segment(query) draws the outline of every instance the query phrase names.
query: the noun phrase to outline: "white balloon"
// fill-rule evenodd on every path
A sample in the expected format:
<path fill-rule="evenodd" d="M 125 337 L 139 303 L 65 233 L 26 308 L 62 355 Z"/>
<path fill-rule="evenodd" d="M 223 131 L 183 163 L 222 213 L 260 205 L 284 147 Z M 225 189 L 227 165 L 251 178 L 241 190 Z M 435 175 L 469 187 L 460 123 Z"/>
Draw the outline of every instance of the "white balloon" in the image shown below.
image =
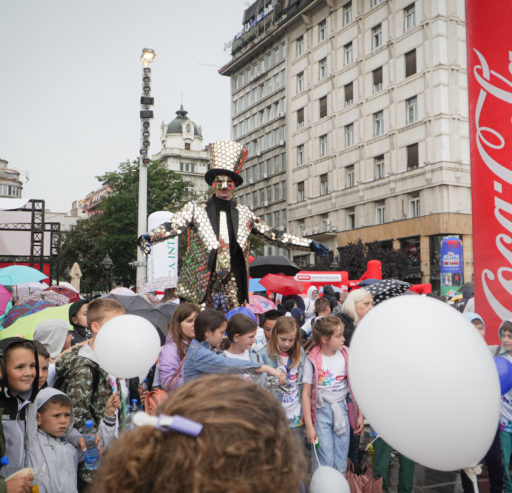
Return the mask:
<path fill-rule="evenodd" d="M 500 409 L 500 384 L 494 361 L 481 335 L 458 311 L 440 301 L 422 296 L 400 296 L 381 303 L 366 315 L 358 326 L 351 341 L 349 363 L 349 372 L 355 397 L 364 415 L 382 438 L 404 455 L 416 462 L 437 470 L 450 471 L 475 465 L 484 457 L 490 446 L 497 429 Z"/>
<path fill-rule="evenodd" d="M 311 477 L 309 493 L 350 493 L 350 488 L 348 483 L 344 476 L 337 470 L 331 467 L 325 466 L 319 466 Z"/>
<path fill-rule="evenodd" d="M 160 339 L 156 328 L 147 320 L 139 316 L 126 314 L 112 318 L 103 325 L 95 339 L 94 348 L 95 357 L 100 367 L 110 374 L 118 378 L 132 378 L 147 374 L 152 365 L 156 362 L 160 351 Z"/>

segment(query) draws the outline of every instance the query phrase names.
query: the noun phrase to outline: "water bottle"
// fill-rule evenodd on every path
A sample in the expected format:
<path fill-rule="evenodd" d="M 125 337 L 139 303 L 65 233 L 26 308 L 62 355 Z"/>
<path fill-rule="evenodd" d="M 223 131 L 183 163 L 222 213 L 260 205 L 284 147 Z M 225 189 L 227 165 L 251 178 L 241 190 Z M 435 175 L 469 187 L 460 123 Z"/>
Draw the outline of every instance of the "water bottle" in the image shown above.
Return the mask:
<path fill-rule="evenodd" d="M 86 431 L 83 436 L 86 444 L 86 450 L 84 454 L 84 458 L 85 466 L 88 470 L 94 470 L 98 469 L 100 460 L 100 456 L 96 441 L 96 434 L 92 431 L 93 425 L 93 421 L 88 419 L 85 423 L 85 427 Z"/>
<path fill-rule="evenodd" d="M 133 422 L 133 418 L 136 413 L 140 411 L 139 410 L 137 403 L 137 399 L 133 399 L 132 398 L 130 407 L 125 417 L 124 431 L 128 431 L 134 429 L 135 427 L 134 423 Z"/>

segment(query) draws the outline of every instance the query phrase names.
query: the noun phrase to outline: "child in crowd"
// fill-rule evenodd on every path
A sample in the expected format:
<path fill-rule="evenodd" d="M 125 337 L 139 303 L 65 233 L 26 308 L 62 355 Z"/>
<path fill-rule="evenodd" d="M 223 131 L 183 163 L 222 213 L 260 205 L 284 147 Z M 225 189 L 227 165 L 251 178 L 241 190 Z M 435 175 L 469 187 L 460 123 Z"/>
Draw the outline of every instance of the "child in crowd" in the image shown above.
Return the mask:
<path fill-rule="evenodd" d="M 226 333 L 227 339 L 224 340 L 221 346 L 224 350 L 223 354 L 228 358 L 257 362 L 259 361 L 258 356 L 252 349 L 254 345 L 257 331 L 257 325 L 255 321 L 240 313 L 232 316 L 228 322 Z M 246 379 L 251 379 L 250 375 L 245 375 Z"/>
<path fill-rule="evenodd" d="M 46 386 L 49 371 L 50 359 L 50 355 L 46 348 L 44 344 L 34 339 L 33 343 L 38 355 L 39 374 L 38 385 L 39 390 Z"/>
<path fill-rule="evenodd" d="M 85 341 L 93 337 L 88 324 L 87 314 L 88 308 L 88 301 L 84 299 L 80 299 L 72 304 L 69 309 L 69 321 L 73 328 L 71 340 L 71 346 Z"/>
<path fill-rule="evenodd" d="M 278 319 L 284 315 L 278 310 L 270 310 L 265 312 L 263 318 L 262 327 L 264 331 L 267 344 L 270 339 L 272 331 L 276 324 Z"/>
<path fill-rule="evenodd" d="M 62 492 L 71 493 L 77 491 L 77 471 L 78 463 L 83 457 L 82 448 L 77 444 L 70 443 L 65 437 L 73 432 L 73 413 L 71 399 L 60 391 L 52 388 L 45 388 L 38 393 L 30 416 L 27 420 L 28 435 L 27 440 L 27 465 L 39 473 L 37 479 L 38 488 L 40 493 L 49 493 Z M 114 436 L 116 419 L 115 414 L 116 409 L 115 400 L 115 394 L 109 400 L 105 408 L 105 415 L 99 427 L 99 433 L 103 451 L 108 446 Z"/>
<path fill-rule="evenodd" d="M 64 354 L 57 362 L 57 378 L 54 386 L 69 396 L 72 402 L 75 421 L 77 429 L 83 433 L 85 429 L 85 422 L 90 419 L 94 422 L 96 431 L 104 415 L 106 404 L 113 392 L 120 390 L 120 383 L 110 376 L 97 364 L 94 353 L 94 342 L 102 326 L 108 321 L 125 313 L 124 307 L 117 300 L 110 298 L 98 298 L 88 304 L 87 317 L 88 327 L 92 334 L 92 340 L 81 346 L 74 346 Z M 85 490 L 85 483 L 92 482 L 92 476 L 90 472 L 81 466 L 79 470 L 79 491 Z"/>
<path fill-rule="evenodd" d="M 363 416 L 359 411 L 351 393 L 350 384 L 348 376 L 348 351 L 344 345 L 343 326 L 341 322 L 336 316 L 327 315 L 315 320 L 312 331 L 312 337 L 308 344 L 308 353 L 304 368 L 302 402 L 307 439 L 309 443 L 317 445 L 318 457 L 320 465 L 334 467 L 345 475 L 347 463 L 351 426 L 356 434 L 363 430 Z"/>
<path fill-rule="evenodd" d="M 505 475 L 505 490 L 507 493 L 512 492 L 512 481 L 510 475 L 510 464 L 512 452 L 512 390 L 510 390 L 502 396 L 501 409 L 499 423 Z M 502 346 L 502 352 L 498 355 L 512 362 L 512 319 L 503 321 L 499 328 L 499 335 Z"/>
<path fill-rule="evenodd" d="M 6 482 L 3 477 L 0 477 L 0 491 L 5 492 L 9 492 L 30 493 L 32 489 L 33 474 L 29 474 L 23 477 L 11 479 Z M 6 456 L 6 445 L 3 428 L 3 409 L 0 409 L 0 457 Z M 0 397 L 0 401 L 3 402 L 5 385 L 4 378 L 6 374 L 5 371 L 5 363 L 2 350 L 0 352 L 0 378 L 2 386 Z M 6 477 L 8 474 L 4 471 L 4 467 L 0 472 L 1 475 Z"/>
<path fill-rule="evenodd" d="M 498 493 L 503 491 L 505 474 L 502 455 L 502 450 L 500 434 L 500 428 L 499 425 L 491 446 L 485 456 L 484 460 L 488 473 L 491 493 Z M 462 314 L 468 321 L 472 323 L 482 336 L 485 337 L 486 326 L 482 317 L 476 313 L 467 311 Z M 461 478 L 462 488 L 465 493 L 473 493 L 474 489 L 472 482 L 464 471 L 461 469 Z M 498 354 L 502 351 L 502 346 L 490 346 L 489 349 L 492 355 Z"/>
<path fill-rule="evenodd" d="M 26 417 L 29 404 L 34 400 L 38 390 L 38 360 L 36 351 L 32 342 L 16 337 L 0 340 L 0 348 L 3 352 L 5 360 L 5 372 L 1 381 L 0 404 L 3 413 L 2 417 L 3 435 L 6 446 L 5 454 L 9 459 L 9 464 L 2 467 L 0 473 L 4 478 L 25 467 L 26 453 Z"/>
<path fill-rule="evenodd" d="M 152 426 L 145 426 L 123 435 L 111 446 L 100 467 L 93 487 L 94 493 L 135 493 L 147 491 L 174 493 L 207 491 L 211 493 L 237 492 L 242 493 L 299 493 L 307 471 L 305 459 L 288 427 L 288 421 L 278 403 L 270 394 L 253 383 L 231 376 L 225 376 L 220 379 L 212 375 L 200 378 L 181 387 L 159 409 L 164 415 L 179 415 L 203 425 L 201 432 L 195 437 L 174 431 L 162 431 Z"/>
<path fill-rule="evenodd" d="M 319 292 L 316 286 L 313 285 L 308 288 L 307 293 L 305 300 L 305 310 L 304 308 L 305 321 L 301 328 L 302 328 L 307 336 L 311 333 L 311 323 L 315 316 L 315 311 L 314 307 L 315 301 L 318 297 Z"/>
<path fill-rule="evenodd" d="M 168 334 L 165 345 L 162 347 L 159 358 L 160 382 L 162 388 L 168 390 L 175 389 L 183 384 L 182 372 L 184 360 L 190 343 L 194 337 L 194 323 L 199 313 L 198 307 L 194 303 L 184 302 L 177 306 L 170 321 Z"/>
<path fill-rule="evenodd" d="M 183 374 L 185 382 L 195 379 L 204 374 L 217 373 L 231 373 L 248 371 L 256 373 L 266 372 L 278 378 L 281 384 L 284 382 L 285 376 L 282 372 L 261 363 L 239 359 L 227 358 L 221 355 L 214 353 L 211 349 L 218 349 L 225 336 L 225 332 L 227 327 L 227 322 L 225 316 L 221 313 L 211 309 L 207 309 L 200 313 L 197 317 L 194 324 L 195 334 L 186 356 L 183 368 Z"/>
<path fill-rule="evenodd" d="M 291 317 L 281 317 L 277 321 L 271 335 L 269 343 L 259 354 L 262 361 L 270 366 L 286 372 L 286 381 L 283 386 L 271 385 L 270 390 L 276 398 L 280 401 L 289 421 L 290 426 L 299 436 L 301 443 L 305 443 L 304 422 L 302 411 L 302 383 L 305 355 L 300 342 L 300 333 L 295 319 Z"/>

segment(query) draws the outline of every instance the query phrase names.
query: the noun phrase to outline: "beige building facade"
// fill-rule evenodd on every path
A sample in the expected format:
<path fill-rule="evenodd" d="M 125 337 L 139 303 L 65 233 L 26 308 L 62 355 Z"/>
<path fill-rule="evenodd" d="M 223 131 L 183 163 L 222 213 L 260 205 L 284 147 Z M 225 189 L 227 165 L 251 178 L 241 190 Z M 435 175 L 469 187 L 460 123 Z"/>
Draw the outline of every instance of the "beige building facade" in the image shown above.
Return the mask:
<path fill-rule="evenodd" d="M 233 117 L 233 137 L 249 147 L 242 199 L 265 219 L 279 209 L 279 225 L 296 234 L 310 237 L 327 243 L 333 252 L 353 241 L 384 241 L 391 246 L 405 250 L 409 258 L 408 278 L 414 282 L 432 282 L 436 288 L 439 282 L 439 248 L 443 236 L 461 236 L 464 245 L 465 281 L 472 278 L 471 206 L 464 1 L 390 0 L 312 0 L 286 3 L 256 2 L 245 14 L 246 36 L 256 29 L 256 36 L 245 43 L 238 38 L 233 44 L 233 58 L 220 72 L 232 79 Z M 314 262 L 313 254 L 294 256 L 305 268 Z M 247 15 L 266 9 L 268 13 L 252 25 Z M 276 182 L 283 182 L 278 202 L 273 193 Z M 273 164 L 277 155 L 285 156 L 277 167 Z"/>
<path fill-rule="evenodd" d="M 188 112 L 181 106 L 176 113 L 176 118 L 169 123 L 161 122 L 161 150 L 151 158 L 155 160 L 160 160 L 169 169 L 179 174 L 183 180 L 191 184 L 187 188 L 190 198 L 201 197 L 207 190 L 207 185 L 203 178 L 208 168 L 208 162 L 209 156 L 207 151 L 204 147 L 201 127 L 195 124 L 188 116 Z"/>

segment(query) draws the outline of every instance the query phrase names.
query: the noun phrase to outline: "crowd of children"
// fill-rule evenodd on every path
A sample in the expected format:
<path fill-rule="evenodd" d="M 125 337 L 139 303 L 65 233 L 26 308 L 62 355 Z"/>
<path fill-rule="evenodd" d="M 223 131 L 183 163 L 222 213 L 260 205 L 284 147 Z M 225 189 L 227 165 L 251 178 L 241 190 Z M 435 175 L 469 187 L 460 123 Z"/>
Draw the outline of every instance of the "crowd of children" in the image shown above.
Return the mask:
<path fill-rule="evenodd" d="M 35 482 L 40 492 L 117 491 L 237 491 L 244 492 L 303 491 L 309 473 L 319 465 L 330 466 L 345 474 L 349 457 L 355 462 L 364 420 L 352 393 L 348 368 L 349 347 L 346 340 L 373 305 L 368 291 L 352 292 L 345 301 L 346 306 L 332 314 L 330 301 L 311 288 L 305 307 L 306 329 L 294 315 L 272 310 L 258 318 L 244 307 L 226 314 L 209 309 L 201 311 L 192 303 L 178 304 L 170 323 L 168 336 L 151 375 L 151 387 L 158 388 L 163 396 L 157 414 L 176 415 L 203 425 L 203 432 L 197 437 L 188 436 L 186 431 L 165 434 L 159 424 L 152 429 L 144 426 L 129 433 L 122 433 L 126 402 L 132 397 L 143 398 L 141 388 L 107 374 L 95 360 L 94 343 L 104 323 L 124 313 L 123 305 L 111 298 L 75 303 L 69 319 L 77 333 L 71 340 L 63 324 L 46 322 L 34 332 L 34 342 L 15 337 L 0 341 L 1 411 L 0 456 L 5 456 L 0 471 L 0 493 L 29 492 Z M 512 390 L 503 396 L 499 430 L 485 459 L 492 491 L 512 491 L 509 469 L 512 452 Z M 95 473 L 84 466 L 85 434 L 87 421 L 91 419 L 100 450 L 105 453 L 101 468 Z M 387 477 L 391 448 L 380 438 L 375 444 L 375 475 L 384 477 L 384 489 L 388 492 Z M 507 320 L 499 329 L 502 346 L 490 348 L 492 353 L 512 361 L 512 320 Z M 399 491 L 405 493 L 413 491 L 414 463 L 402 456 Z M 466 317 L 485 336 L 485 323 L 479 315 L 467 312 Z M 462 473 L 463 490 L 473 491 L 471 481 Z M 231 470 L 228 489 L 225 470 Z"/>

